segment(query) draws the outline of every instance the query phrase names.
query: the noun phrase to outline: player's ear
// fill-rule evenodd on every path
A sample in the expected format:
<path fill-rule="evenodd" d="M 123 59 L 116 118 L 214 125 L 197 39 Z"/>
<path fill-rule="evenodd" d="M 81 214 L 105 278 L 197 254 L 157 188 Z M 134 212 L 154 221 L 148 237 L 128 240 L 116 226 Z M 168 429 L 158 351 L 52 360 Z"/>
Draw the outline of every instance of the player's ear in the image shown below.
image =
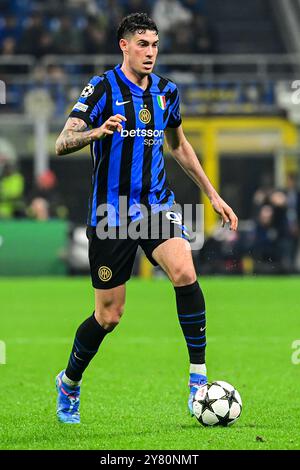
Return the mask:
<path fill-rule="evenodd" d="M 128 51 L 128 41 L 126 39 L 122 38 L 121 38 L 119 42 L 120 50 L 121 48 L 122 52 L 127 53 Z"/>

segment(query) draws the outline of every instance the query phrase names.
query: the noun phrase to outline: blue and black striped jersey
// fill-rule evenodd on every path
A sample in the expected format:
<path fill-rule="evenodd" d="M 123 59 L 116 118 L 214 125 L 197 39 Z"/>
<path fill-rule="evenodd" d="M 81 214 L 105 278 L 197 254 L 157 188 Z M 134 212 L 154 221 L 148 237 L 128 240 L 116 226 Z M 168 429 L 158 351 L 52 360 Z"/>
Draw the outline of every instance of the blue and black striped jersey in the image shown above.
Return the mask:
<path fill-rule="evenodd" d="M 149 77 L 148 88 L 144 90 L 129 80 L 121 70 L 121 66 L 117 65 L 114 69 L 107 71 L 101 76 L 94 76 L 84 90 L 69 116 L 83 119 L 89 126 L 100 127 L 111 115 L 120 114 L 126 117 L 127 121 L 122 123 L 123 127 L 121 134 L 117 132 L 98 141 L 94 141 L 91 146 L 93 165 L 92 189 L 89 204 L 88 225 L 96 226 L 99 219 L 97 215 L 98 205 L 105 204 L 113 206 L 116 216 L 108 225 L 119 225 L 119 196 L 128 196 L 128 212 L 132 219 L 138 218 L 140 204 L 144 204 L 154 212 L 171 207 L 174 202 L 174 194 L 168 187 L 164 165 L 163 149 L 164 131 L 167 127 L 177 127 L 181 125 L 181 120 L 178 89 L 174 83 L 153 73 Z"/>

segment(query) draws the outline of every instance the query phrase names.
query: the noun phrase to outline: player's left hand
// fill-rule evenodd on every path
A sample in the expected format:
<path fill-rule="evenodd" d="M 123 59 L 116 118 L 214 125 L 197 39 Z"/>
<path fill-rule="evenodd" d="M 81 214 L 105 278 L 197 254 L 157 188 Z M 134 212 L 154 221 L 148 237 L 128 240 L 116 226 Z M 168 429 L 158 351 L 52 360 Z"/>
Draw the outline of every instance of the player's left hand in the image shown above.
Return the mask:
<path fill-rule="evenodd" d="M 218 195 L 213 195 L 210 199 L 212 205 L 215 211 L 216 212 L 221 216 L 222 220 L 222 227 L 224 227 L 226 223 L 230 223 L 230 230 L 232 230 L 236 231 L 238 227 L 238 218 L 230 206 Z"/>

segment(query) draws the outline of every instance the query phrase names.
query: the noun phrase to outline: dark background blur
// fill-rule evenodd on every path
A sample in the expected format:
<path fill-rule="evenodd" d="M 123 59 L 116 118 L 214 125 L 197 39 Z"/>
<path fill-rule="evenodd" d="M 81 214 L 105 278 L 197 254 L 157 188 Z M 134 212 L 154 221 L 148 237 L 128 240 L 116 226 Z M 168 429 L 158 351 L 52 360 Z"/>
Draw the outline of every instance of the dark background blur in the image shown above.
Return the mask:
<path fill-rule="evenodd" d="M 34 0 L 0 0 L 0 79 L 6 84 L 6 102 L 0 106 L 0 242 L 5 239 L 9 224 L 58 222 L 64 224 L 66 241 L 58 257 L 71 273 L 86 272 L 86 240 L 83 236 L 91 174 L 91 165 L 88 147 L 75 155 L 57 158 L 54 153 L 54 144 L 69 112 L 91 76 L 100 74 L 122 61 L 115 32 L 122 17 L 130 13 L 141 11 L 149 13 L 160 29 L 160 51 L 156 72 L 174 80 L 180 89 L 184 129 L 211 180 L 224 199 L 235 209 L 241 221 L 238 234 L 220 230 L 220 223 L 195 185 L 189 180 L 166 150 L 166 164 L 169 181 L 180 204 L 204 202 L 206 240 L 203 248 L 193 253 L 198 272 L 238 274 L 293 274 L 299 272 L 300 193 L 299 188 L 299 127 L 300 119 L 297 78 L 300 70 L 300 1 L 262 0 L 159 0 L 155 1 L 127 0 L 65 0 L 46 2 Z M 5 243 L 0 243 L 0 263 L 10 263 Z M 11 274 L 20 263 L 12 260 Z"/>

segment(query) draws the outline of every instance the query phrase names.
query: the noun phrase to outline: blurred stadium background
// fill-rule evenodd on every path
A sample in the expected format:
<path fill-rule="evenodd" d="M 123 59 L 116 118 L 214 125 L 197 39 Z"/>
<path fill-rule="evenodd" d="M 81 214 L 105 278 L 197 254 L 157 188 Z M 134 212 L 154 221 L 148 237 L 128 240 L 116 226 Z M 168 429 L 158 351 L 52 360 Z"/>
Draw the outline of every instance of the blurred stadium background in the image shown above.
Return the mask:
<path fill-rule="evenodd" d="M 298 277 L 291 278 L 287 275 L 299 273 L 300 175 L 300 0 L 50 0 L 0 0 L 0 235 L 0 367 L 3 396 L 1 412 L 0 449 L 291 449 L 299 448 L 298 423 L 299 405 L 295 397 L 295 385 L 299 380 L 300 353 L 295 335 L 299 332 Z M 205 245 L 192 253 L 206 297 L 209 317 L 207 357 L 209 380 L 225 380 L 234 384 L 241 393 L 244 405 L 242 419 L 230 429 L 202 429 L 185 413 L 187 393 L 187 352 L 176 317 L 172 286 L 158 269 L 153 269 L 139 252 L 133 272 L 138 277 L 129 282 L 125 316 L 111 341 L 107 341 L 86 372 L 82 412 L 83 426 L 67 431 L 56 423 L 54 377 L 66 362 L 75 329 L 92 310 L 93 294 L 89 278 L 74 275 L 89 273 L 85 227 L 91 172 L 89 147 L 69 156 L 55 157 L 54 144 L 69 112 L 90 77 L 101 73 L 122 60 L 115 37 L 117 25 L 123 16 L 134 11 L 148 11 L 160 27 L 161 47 L 156 71 L 176 81 L 180 89 L 184 129 L 212 182 L 241 218 L 238 234 L 220 228 L 220 222 L 205 197 Z M 165 157 L 169 180 L 181 204 L 202 202 L 202 194 L 166 151 Z"/>
<path fill-rule="evenodd" d="M 206 239 L 203 249 L 194 251 L 194 260 L 199 274 L 287 274 L 300 272 L 299 249 L 298 245 L 300 221 L 299 165 L 300 85 L 300 0 L 177 0 L 53 0 L 49 2 L 38 0 L 0 0 L 0 78 L 6 87 L 6 97 L 2 86 L 0 113 L 0 275 L 47 275 L 88 273 L 87 246 L 84 229 L 91 171 L 88 147 L 73 156 L 55 157 L 54 143 L 74 102 L 91 76 L 101 73 L 122 60 L 114 33 L 119 22 L 125 14 L 137 11 L 147 11 L 159 25 L 161 44 L 156 72 L 175 80 L 180 89 L 185 130 L 208 175 L 225 200 L 233 207 L 241 220 L 238 234 L 220 230 L 220 223 L 204 197 Z M 180 204 L 200 202 L 202 195 L 166 151 L 166 163 L 170 181 Z M 157 269 L 153 271 L 140 253 L 133 273 L 146 277 L 162 275 Z"/>

